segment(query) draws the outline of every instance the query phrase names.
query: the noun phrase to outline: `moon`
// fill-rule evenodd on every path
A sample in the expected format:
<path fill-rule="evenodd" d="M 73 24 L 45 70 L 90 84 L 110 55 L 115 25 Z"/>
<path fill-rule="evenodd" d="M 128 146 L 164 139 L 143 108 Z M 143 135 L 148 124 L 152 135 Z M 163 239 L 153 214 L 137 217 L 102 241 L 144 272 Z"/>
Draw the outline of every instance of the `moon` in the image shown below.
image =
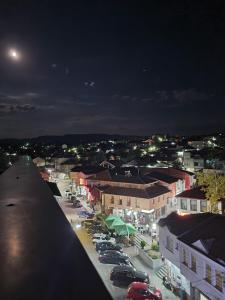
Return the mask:
<path fill-rule="evenodd" d="M 11 59 L 15 60 L 19 60 L 20 58 L 21 57 L 19 52 L 15 49 L 9 49 L 8 54 Z"/>

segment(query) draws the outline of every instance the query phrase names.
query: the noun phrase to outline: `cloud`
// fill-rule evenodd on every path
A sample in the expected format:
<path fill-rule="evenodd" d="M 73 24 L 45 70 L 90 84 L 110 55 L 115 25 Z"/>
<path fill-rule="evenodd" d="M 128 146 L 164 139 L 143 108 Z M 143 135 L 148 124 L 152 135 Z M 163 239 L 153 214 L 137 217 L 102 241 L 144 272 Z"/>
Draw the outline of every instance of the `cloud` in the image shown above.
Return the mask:
<path fill-rule="evenodd" d="M 0 103 L 0 113 L 8 113 L 25 112 L 30 112 L 38 109 L 37 108 L 37 107 L 33 105 L 27 103 L 25 104 L 20 104 L 12 103 L 14 104 L 4 103 Z"/>
<path fill-rule="evenodd" d="M 5 101 L 12 101 L 10 100 L 17 101 L 23 101 L 30 100 L 38 98 L 40 98 L 42 95 L 38 93 L 32 92 L 21 93 L 17 94 L 6 93 L 2 92 L 4 93 L 0 93 L 0 100 Z"/>
<path fill-rule="evenodd" d="M 166 108 L 181 107 L 192 104 L 201 102 L 207 101 L 215 95 L 209 95 L 199 91 L 193 88 L 188 88 L 190 89 L 174 90 L 169 91 L 167 90 L 160 90 L 156 91 L 149 96 L 150 97 L 143 98 L 140 100 L 142 103 L 156 105 L 159 107 Z"/>

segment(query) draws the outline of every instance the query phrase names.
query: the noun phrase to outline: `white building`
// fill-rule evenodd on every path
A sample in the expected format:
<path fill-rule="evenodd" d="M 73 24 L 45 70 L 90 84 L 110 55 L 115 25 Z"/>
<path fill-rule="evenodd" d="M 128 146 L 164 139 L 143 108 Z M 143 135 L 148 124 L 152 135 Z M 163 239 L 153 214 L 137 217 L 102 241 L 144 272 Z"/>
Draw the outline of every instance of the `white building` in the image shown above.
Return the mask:
<path fill-rule="evenodd" d="M 189 299 L 198 300 L 209 299 L 216 300 L 225 299 L 225 240 L 221 231 L 225 229 L 225 217 L 217 214 L 206 213 L 181 216 L 175 213 L 173 213 L 159 221 L 159 237 L 160 249 L 168 269 L 168 276 L 171 280 L 172 285 L 182 288 L 185 292 Z"/>
<path fill-rule="evenodd" d="M 186 170 L 191 172 L 195 172 L 200 170 L 204 168 L 204 159 L 202 158 L 198 155 L 192 155 L 192 153 L 188 152 L 184 152 L 183 155 L 183 165 Z"/>
<path fill-rule="evenodd" d="M 205 196 L 205 193 L 202 191 L 200 186 L 193 188 L 189 190 L 184 191 L 176 196 L 177 209 L 178 213 L 183 214 L 187 214 L 200 213 L 207 212 L 207 200 Z"/>

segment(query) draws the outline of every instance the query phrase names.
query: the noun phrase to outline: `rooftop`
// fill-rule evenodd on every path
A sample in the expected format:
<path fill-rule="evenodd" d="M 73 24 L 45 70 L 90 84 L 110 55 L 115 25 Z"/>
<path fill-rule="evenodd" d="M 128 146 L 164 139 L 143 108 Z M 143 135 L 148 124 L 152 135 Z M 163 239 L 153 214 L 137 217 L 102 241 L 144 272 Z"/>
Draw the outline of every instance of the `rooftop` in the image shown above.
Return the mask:
<path fill-rule="evenodd" d="M 77 166 L 72 169 L 71 168 L 71 172 L 81 172 L 87 175 L 95 174 L 104 170 L 105 170 L 104 168 L 100 166 L 85 165 L 83 166 Z"/>
<path fill-rule="evenodd" d="M 120 187 L 116 186 L 111 186 L 104 190 L 104 193 L 107 194 L 118 195 L 122 195 L 132 197 L 144 198 L 149 199 L 162 195 L 171 191 L 166 187 L 159 185 L 155 185 L 157 184 L 154 185 L 144 189 Z"/>
<path fill-rule="evenodd" d="M 8 299 L 12 300 L 17 299 L 29 300 L 52 299 L 56 300 L 60 299 L 84 299 L 84 291 L 86 299 L 111 299 L 103 283 L 88 257 L 74 231 L 65 217 L 47 185 L 41 177 L 37 169 L 28 157 L 23 157 L 0 176 L 0 226 L 1 230 L 0 241 L 0 259 L 1 265 L 0 280 L 1 284 L 0 295 L 0 299 Z M 84 290 L 83 286 L 84 282 L 88 282 L 88 289 Z"/>
<path fill-rule="evenodd" d="M 205 255 L 217 262 L 225 265 L 225 242 L 224 237 L 222 232 L 225 227 L 225 216 L 218 214 L 207 213 L 193 214 L 181 216 L 176 213 L 172 213 L 165 218 L 161 219 L 158 223 L 161 227 L 167 226 L 168 230 L 173 234 L 176 235 L 179 240 Z"/>
<path fill-rule="evenodd" d="M 206 192 L 202 191 L 200 186 L 193 188 L 189 190 L 184 191 L 177 195 L 176 196 L 176 197 L 189 198 L 193 199 L 206 200 L 205 193 Z"/>
<path fill-rule="evenodd" d="M 147 174 L 147 175 L 151 177 L 164 182 L 170 184 L 178 181 L 178 178 L 165 174 L 159 172 L 153 171 Z"/>

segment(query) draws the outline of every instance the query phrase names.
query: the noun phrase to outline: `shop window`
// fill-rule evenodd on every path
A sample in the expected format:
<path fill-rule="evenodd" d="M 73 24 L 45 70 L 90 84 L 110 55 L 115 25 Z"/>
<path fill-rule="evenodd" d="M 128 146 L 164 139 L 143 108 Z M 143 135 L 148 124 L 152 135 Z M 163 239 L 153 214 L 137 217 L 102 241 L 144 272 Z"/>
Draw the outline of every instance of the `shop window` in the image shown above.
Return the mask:
<path fill-rule="evenodd" d="M 216 271 L 216 288 L 220 290 L 221 292 L 223 289 L 223 277 L 221 273 L 222 272 Z"/>
<path fill-rule="evenodd" d="M 110 203 L 113 204 L 114 204 L 114 196 L 112 196 L 111 199 Z"/>
<path fill-rule="evenodd" d="M 211 266 L 207 264 L 206 265 L 206 272 L 205 276 L 206 274 L 205 280 L 211 284 L 212 277 L 212 273 Z"/>
<path fill-rule="evenodd" d="M 122 199 L 119 199 L 118 202 L 119 205 L 122 205 Z"/>
<path fill-rule="evenodd" d="M 187 210 L 187 199 L 181 199 L 181 209 L 186 210 Z"/>
<path fill-rule="evenodd" d="M 188 259 L 187 252 L 184 248 L 183 251 L 183 264 L 187 266 L 188 266 Z"/>
<path fill-rule="evenodd" d="M 206 212 L 207 210 L 207 201 L 205 200 L 201 200 L 200 203 L 200 211 L 202 212 Z"/>
<path fill-rule="evenodd" d="M 190 200 L 190 210 L 193 211 L 197 211 L 197 201 L 195 200 Z"/>
<path fill-rule="evenodd" d="M 196 272 L 196 257 L 192 255 L 191 256 L 191 268 L 193 272 Z"/>
<path fill-rule="evenodd" d="M 166 247 L 169 251 L 173 253 L 173 239 L 171 237 L 167 236 L 166 241 Z"/>

